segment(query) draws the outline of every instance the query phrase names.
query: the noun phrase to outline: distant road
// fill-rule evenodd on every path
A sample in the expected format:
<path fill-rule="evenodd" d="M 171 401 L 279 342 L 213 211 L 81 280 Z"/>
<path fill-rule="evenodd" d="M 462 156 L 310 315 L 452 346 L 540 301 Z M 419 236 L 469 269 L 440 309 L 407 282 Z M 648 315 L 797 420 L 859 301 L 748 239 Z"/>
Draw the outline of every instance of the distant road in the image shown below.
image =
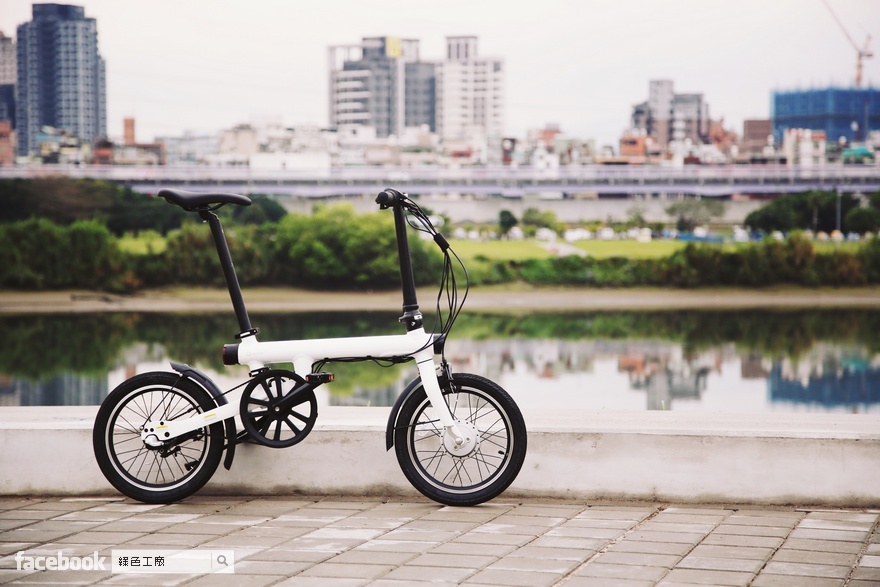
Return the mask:
<path fill-rule="evenodd" d="M 246 168 L 195 166 L 65 166 L 46 165 L 0 167 L 0 178 L 31 178 L 58 175 L 101 179 L 122 184 L 143 192 L 154 192 L 164 186 L 198 191 L 219 190 L 248 194 L 269 194 L 319 198 L 374 194 L 388 186 L 417 195 L 464 194 L 481 197 L 520 198 L 531 195 L 545 198 L 616 197 L 638 195 L 691 195 L 721 197 L 739 194 L 769 195 L 792 193 L 814 189 L 864 192 L 880 190 L 880 166 L 856 166 L 826 165 L 806 167 L 766 165 L 738 166 L 687 166 L 679 168 L 660 166 L 565 166 L 554 169 L 527 167 L 475 166 L 452 168 L 430 166 L 414 167 L 343 167 L 314 170 L 267 170 Z"/>

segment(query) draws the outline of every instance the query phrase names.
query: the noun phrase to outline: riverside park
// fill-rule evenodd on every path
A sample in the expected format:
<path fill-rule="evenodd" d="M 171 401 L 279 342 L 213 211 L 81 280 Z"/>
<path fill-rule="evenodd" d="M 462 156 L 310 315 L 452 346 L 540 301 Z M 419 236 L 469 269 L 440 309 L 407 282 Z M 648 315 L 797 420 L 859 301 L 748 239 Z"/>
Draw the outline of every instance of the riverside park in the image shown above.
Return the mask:
<path fill-rule="evenodd" d="M 4 445 L 3 540 L 44 549 L 59 544 L 121 546 L 232 546 L 240 560 L 236 573 L 270 583 L 377 584 L 432 576 L 451 584 L 619 584 L 866 585 L 877 579 L 878 430 L 880 407 L 876 333 L 880 310 L 872 237 L 821 240 L 815 232 L 746 242 L 696 243 L 675 239 L 570 243 L 524 240 L 452 239 L 474 280 L 445 352 L 454 370 L 481 373 L 504 387 L 522 411 L 530 442 L 522 470 L 502 495 L 484 505 L 449 509 L 418 496 L 384 448 L 385 425 L 396 398 L 417 374 L 413 364 L 340 363 L 331 367 L 336 378 L 314 394 L 320 417 L 307 440 L 283 452 L 243 442 L 230 470 L 221 468 L 196 495 L 176 505 L 146 506 L 123 498 L 102 476 L 92 452 L 92 429 L 99 404 L 115 387 L 137 373 L 169 370 L 169 360 L 195 365 L 225 392 L 248 379 L 248 367 L 224 366 L 220 348 L 237 340 L 230 294 L 217 286 L 218 267 L 204 226 L 116 235 L 96 221 L 59 222 L 24 220 L 5 226 L 1 238 L 14 238 L 20 252 L 33 245 L 26 271 L 10 256 L 0 300 L 0 320 L 4 327 L 0 429 Z M 268 226 L 227 227 L 249 314 L 263 341 L 399 333 L 401 294 L 380 282 L 397 267 L 373 266 L 373 277 L 353 266 L 296 266 L 328 233 L 343 234 L 333 219 L 386 232 L 391 225 L 344 208 L 325 207 L 307 218 L 294 215 Z M 417 294 L 427 327 L 434 321 L 437 289 L 419 280 Z M 320 288 L 307 271 L 328 270 L 328 284 L 359 277 L 363 285 Z M 436 264 L 413 238 L 414 267 L 438 275 Z M 346 242 L 357 247 L 387 247 L 389 240 L 354 235 Z M 660 286 L 659 279 L 693 279 L 695 274 L 715 280 L 683 287 Z M 3 565 L 4 576 L 17 580 L 46 578 Z M 770 280 L 770 284 L 733 287 L 726 279 Z M 91 583 L 111 580 L 110 574 L 89 571 Z M 289 260 L 294 273 L 277 272 L 278 260 Z M 365 553 L 395 552 L 358 563 Z M 77 254 L 79 244 L 95 247 L 88 256 Z M 283 240 L 308 233 L 306 242 Z"/>

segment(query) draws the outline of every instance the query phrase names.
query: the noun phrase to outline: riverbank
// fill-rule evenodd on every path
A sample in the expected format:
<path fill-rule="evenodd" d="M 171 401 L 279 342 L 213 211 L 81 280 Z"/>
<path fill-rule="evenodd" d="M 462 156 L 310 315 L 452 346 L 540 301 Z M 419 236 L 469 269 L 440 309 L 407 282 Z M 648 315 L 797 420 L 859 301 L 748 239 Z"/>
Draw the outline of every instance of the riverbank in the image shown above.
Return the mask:
<path fill-rule="evenodd" d="M 646 288 L 621 289 L 543 288 L 515 285 L 506 287 L 489 287 L 473 288 L 467 298 L 466 309 L 470 311 L 493 312 L 514 312 L 624 310 L 789 308 L 880 307 L 880 287 L 830 289 L 778 288 L 745 290 L 741 289 L 697 289 L 693 290 Z M 227 291 L 217 288 L 174 288 L 149 290 L 126 296 L 90 291 L 0 291 L 0 314 L 47 313 L 141 312 L 231 312 L 232 308 Z M 248 288 L 244 293 L 249 312 L 302 312 L 359 310 L 376 311 L 397 311 L 401 305 L 400 291 L 329 292 L 289 288 Z M 437 294 L 435 289 L 419 290 L 419 299 L 424 312 L 434 307 Z"/>

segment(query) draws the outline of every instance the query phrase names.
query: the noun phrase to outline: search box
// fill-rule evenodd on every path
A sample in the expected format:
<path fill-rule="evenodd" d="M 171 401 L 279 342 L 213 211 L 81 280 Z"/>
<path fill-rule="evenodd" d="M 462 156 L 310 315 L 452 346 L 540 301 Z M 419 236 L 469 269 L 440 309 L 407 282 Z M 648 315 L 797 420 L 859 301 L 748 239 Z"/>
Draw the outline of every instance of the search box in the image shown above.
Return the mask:
<path fill-rule="evenodd" d="M 208 574 L 212 573 L 229 574 L 234 574 L 235 558 L 234 550 L 228 549 L 187 549 L 181 550 L 159 549 L 112 549 L 112 574 Z"/>

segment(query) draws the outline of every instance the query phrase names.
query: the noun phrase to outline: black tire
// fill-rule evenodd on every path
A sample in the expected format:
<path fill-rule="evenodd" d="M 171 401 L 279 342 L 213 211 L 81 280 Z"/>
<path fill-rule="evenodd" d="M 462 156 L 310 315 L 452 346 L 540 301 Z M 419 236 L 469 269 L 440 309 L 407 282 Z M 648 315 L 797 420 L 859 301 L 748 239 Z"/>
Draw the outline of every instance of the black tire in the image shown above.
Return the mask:
<path fill-rule="evenodd" d="M 149 448 L 140 437 L 140 426 L 152 419 L 167 419 L 185 418 L 217 407 L 209 393 L 193 382 L 174 373 L 152 372 L 137 375 L 123 382 L 110 393 L 100 406 L 93 430 L 93 446 L 96 459 L 106 479 L 124 495 L 145 503 L 169 503 L 192 495 L 210 479 L 220 462 L 224 445 L 224 432 L 222 422 L 194 431 L 194 436 L 164 450 Z"/>
<path fill-rule="evenodd" d="M 428 498 L 449 506 L 467 506 L 480 504 L 498 496 L 513 482 L 523 465 L 527 447 L 527 431 L 519 408 L 502 388 L 488 379 L 473 374 L 457 373 L 452 375 L 452 384 L 442 391 L 456 421 L 463 423 L 476 433 L 476 441 L 465 453 L 457 456 L 449 450 L 448 440 L 444 444 L 444 432 L 422 387 L 416 388 L 402 405 L 394 434 L 395 452 L 402 471 L 413 486 Z"/>

